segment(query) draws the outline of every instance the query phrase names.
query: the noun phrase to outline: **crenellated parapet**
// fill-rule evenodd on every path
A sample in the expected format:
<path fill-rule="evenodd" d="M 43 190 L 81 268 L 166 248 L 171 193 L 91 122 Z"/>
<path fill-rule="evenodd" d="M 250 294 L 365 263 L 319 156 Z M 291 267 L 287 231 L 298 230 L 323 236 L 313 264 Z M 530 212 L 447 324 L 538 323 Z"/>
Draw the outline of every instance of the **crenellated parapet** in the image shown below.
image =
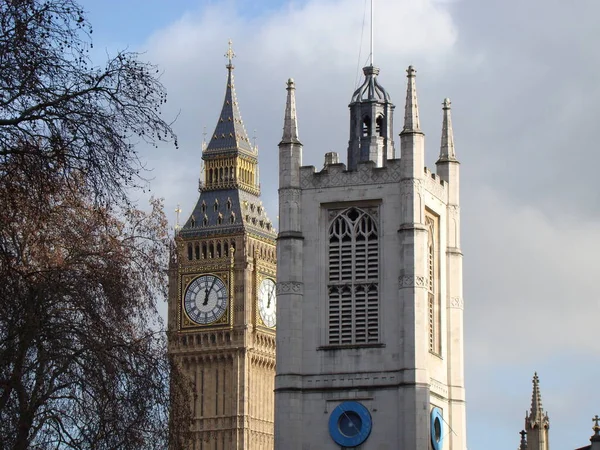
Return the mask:
<path fill-rule="evenodd" d="M 440 200 L 444 203 L 448 203 L 448 183 L 442 179 L 441 179 L 439 175 L 433 172 L 425 166 L 424 171 L 424 179 L 425 189 L 434 196 Z"/>
<path fill-rule="evenodd" d="M 341 163 L 329 164 L 323 169 L 317 172 L 314 166 L 304 166 L 300 168 L 300 177 L 301 189 L 315 189 L 335 187 L 398 183 L 402 180 L 400 159 L 387 160 L 387 165 L 383 167 L 377 167 L 373 161 L 359 162 L 356 170 L 348 170 L 345 164 Z M 448 203 L 448 183 L 425 167 L 423 181 L 425 190 L 444 203 Z"/>
<path fill-rule="evenodd" d="M 398 183 L 401 179 L 400 166 L 400 159 L 387 160 L 387 165 L 383 167 L 377 167 L 374 161 L 358 162 L 356 170 L 347 170 L 346 165 L 342 163 L 328 165 L 325 169 L 318 172 L 317 173 L 314 166 L 305 166 L 300 168 L 300 180 L 302 189 L 314 189 L 330 187 L 336 187 L 393 183 Z"/>

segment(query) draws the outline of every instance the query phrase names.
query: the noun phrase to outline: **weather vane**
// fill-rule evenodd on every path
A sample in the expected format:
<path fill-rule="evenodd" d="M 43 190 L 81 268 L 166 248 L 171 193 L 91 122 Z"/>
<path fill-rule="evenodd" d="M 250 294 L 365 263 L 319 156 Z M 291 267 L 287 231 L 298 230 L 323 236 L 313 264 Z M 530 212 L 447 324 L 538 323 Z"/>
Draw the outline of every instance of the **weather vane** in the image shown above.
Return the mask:
<path fill-rule="evenodd" d="M 228 60 L 228 64 L 227 66 L 228 68 L 232 68 L 232 59 L 236 56 L 232 48 L 232 41 L 233 40 L 229 39 L 228 44 L 228 50 L 225 56 Z"/>

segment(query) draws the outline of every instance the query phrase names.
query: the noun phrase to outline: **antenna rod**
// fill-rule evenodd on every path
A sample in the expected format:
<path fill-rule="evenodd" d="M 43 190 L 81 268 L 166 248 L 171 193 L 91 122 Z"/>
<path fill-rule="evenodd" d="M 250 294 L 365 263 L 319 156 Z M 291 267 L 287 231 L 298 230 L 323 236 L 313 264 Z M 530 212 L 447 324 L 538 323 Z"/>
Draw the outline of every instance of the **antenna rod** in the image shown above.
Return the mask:
<path fill-rule="evenodd" d="M 374 28 L 373 24 L 374 10 L 374 0 L 371 0 L 371 24 L 370 22 L 371 27 L 370 58 L 370 65 L 373 66 L 374 64 Z"/>

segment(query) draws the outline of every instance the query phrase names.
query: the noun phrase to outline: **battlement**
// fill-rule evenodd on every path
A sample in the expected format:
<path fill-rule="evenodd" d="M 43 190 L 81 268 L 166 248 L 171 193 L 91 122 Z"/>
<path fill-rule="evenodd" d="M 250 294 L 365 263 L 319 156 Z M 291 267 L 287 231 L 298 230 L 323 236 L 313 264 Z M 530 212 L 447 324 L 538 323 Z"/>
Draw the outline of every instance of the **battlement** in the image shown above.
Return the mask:
<path fill-rule="evenodd" d="M 424 169 L 424 183 L 426 190 L 436 197 L 441 200 L 445 203 L 447 203 L 448 193 L 448 183 L 444 180 L 443 180 L 436 174 L 432 172 L 426 166 Z"/>
<path fill-rule="evenodd" d="M 349 171 L 344 163 L 339 163 L 327 164 L 321 171 L 317 172 L 314 166 L 304 166 L 300 168 L 300 181 L 302 189 L 314 189 L 344 186 L 352 186 L 378 184 L 393 183 L 397 183 L 401 181 L 400 163 L 401 159 L 392 159 L 386 161 L 386 166 L 382 167 L 377 167 L 373 161 L 359 162 L 356 171 Z M 445 203 L 447 199 L 448 184 L 425 166 L 424 171 L 424 186 L 427 191 Z"/>
<path fill-rule="evenodd" d="M 401 178 L 400 167 L 400 159 L 387 160 L 385 167 L 377 167 L 373 161 L 359 162 L 355 171 L 348 171 L 345 164 L 342 163 L 330 164 L 317 173 L 314 166 L 304 166 L 300 168 L 300 183 L 302 189 L 313 189 L 331 187 L 357 185 L 365 185 L 391 183 L 395 183 L 399 182 Z"/>

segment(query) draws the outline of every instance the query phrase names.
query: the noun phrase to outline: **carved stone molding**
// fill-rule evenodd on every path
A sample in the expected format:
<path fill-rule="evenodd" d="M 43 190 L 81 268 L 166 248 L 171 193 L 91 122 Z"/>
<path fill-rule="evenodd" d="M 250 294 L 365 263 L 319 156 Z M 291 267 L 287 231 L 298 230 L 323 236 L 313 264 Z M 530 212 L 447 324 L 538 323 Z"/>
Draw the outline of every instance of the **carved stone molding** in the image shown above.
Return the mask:
<path fill-rule="evenodd" d="M 303 295 L 303 283 L 297 282 L 278 282 L 276 287 L 276 291 L 277 295 L 291 293 Z"/>
<path fill-rule="evenodd" d="M 430 388 L 432 393 L 436 393 L 443 397 L 447 398 L 448 394 L 448 389 L 446 385 L 439 381 L 432 378 L 430 378 Z"/>
<path fill-rule="evenodd" d="M 401 181 L 400 186 L 400 190 L 401 194 L 411 194 L 412 192 L 421 193 L 423 186 L 423 180 L 415 178 L 411 178 L 409 179 L 405 179 Z"/>
<path fill-rule="evenodd" d="M 285 201 L 299 202 L 301 194 L 301 189 L 295 188 L 283 188 L 279 189 L 279 201 L 282 203 L 287 202 Z"/>
<path fill-rule="evenodd" d="M 456 217 L 460 215 L 460 207 L 457 205 L 448 205 L 448 212 L 451 217 Z"/>
<path fill-rule="evenodd" d="M 451 297 L 450 300 L 450 307 L 453 308 L 464 309 L 464 301 L 462 297 Z"/>
<path fill-rule="evenodd" d="M 423 276 L 417 276 L 399 276 L 399 284 L 401 288 L 406 287 L 427 287 L 427 277 Z"/>
<path fill-rule="evenodd" d="M 386 166 L 381 168 L 375 167 L 373 163 L 359 164 L 356 171 L 346 171 L 344 165 L 340 164 L 332 165 L 328 166 L 328 169 L 318 173 L 314 172 L 314 168 L 307 167 L 301 169 L 301 188 L 305 189 L 334 187 L 338 186 L 395 183 L 399 181 L 401 176 L 400 169 L 400 160 L 388 160 Z"/>

